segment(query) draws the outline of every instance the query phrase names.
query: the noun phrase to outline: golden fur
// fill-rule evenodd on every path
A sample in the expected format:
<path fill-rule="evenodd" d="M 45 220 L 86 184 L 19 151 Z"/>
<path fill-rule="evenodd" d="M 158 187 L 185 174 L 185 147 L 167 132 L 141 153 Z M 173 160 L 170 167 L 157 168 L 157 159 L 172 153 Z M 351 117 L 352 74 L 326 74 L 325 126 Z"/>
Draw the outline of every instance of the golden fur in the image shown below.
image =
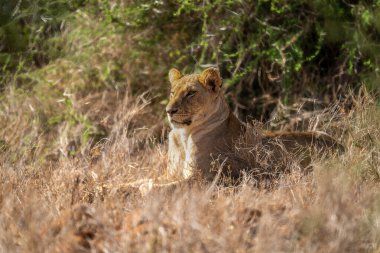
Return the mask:
<path fill-rule="evenodd" d="M 153 180 L 145 180 L 133 183 L 139 187 L 142 193 L 147 193 L 154 187 L 164 187 L 171 186 L 197 178 L 212 181 L 216 174 L 211 168 L 211 164 L 214 159 L 230 152 L 239 136 L 243 134 L 246 128 L 244 124 L 239 121 L 230 110 L 222 92 L 222 79 L 217 68 L 208 68 L 200 74 L 182 75 L 177 69 L 170 69 L 169 78 L 171 85 L 171 95 L 166 110 L 172 129 L 169 135 L 168 162 L 167 170 L 169 177 L 174 179 L 171 183 L 167 184 L 154 183 Z M 292 151 L 301 146 L 308 146 L 314 143 L 330 146 L 336 145 L 335 141 L 328 136 L 314 132 L 263 132 L 260 141 L 268 143 L 275 139 L 280 141 L 287 150 Z M 235 163 L 230 162 L 228 167 L 230 175 L 238 177 L 243 168 Z"/>

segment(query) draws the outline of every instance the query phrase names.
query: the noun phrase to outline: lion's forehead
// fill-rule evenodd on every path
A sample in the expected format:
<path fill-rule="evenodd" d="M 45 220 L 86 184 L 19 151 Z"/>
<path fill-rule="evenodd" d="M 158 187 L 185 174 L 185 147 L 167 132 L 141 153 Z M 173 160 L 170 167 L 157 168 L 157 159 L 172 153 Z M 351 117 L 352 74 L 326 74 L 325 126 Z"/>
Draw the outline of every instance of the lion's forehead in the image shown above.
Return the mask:
<path fill-rule="evenodd" d="M 189 86 L 196 85 L 199 83 L 199 75 L 197 74 L 190 74 L 192 75 L 187 75 L 182 77 L 178 80 L 173 83 L 173 92 L 180 92 L 187 89 Z"/>

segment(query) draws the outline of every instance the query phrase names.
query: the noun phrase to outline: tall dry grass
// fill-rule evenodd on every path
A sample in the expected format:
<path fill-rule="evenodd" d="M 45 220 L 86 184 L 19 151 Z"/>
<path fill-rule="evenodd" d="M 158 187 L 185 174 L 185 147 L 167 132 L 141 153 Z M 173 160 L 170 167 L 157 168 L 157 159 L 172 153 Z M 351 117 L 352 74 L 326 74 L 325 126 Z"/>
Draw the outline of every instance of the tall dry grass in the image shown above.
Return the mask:
<path fill-rule="evenodd" d="M 25 117 L 25 113 L 34 113 L 27 109 L 29 100 L 20 100 L 18 105 L 3 104 L 1 112 L 2 135 L 7 137 L 0 151 L 0 252 L 380 252 L 380 196 L 379 192 L 380 166 L 380 111 L 367 95 L 354 99 L 354 109 L 343 116 L 334 110 L 324 112 L 322 120 L 312 120 L 314 129 L 333 133 L 347 147 L 344 154 L 321 158 L 315 157 L 312 162 L 313 170 L 309 173 L 304 173 L 295 162 L 289 165 L 290 173 L 279 173 L 269 181 L 270 187 L 261 187 L 256 178 L 247 176 L 238 186 L 218 186 L 209 192 L 209 185 L 202 184 L 179 188 L 172 191 L 156 191 L 143 198 L 137 192 L 120 190 L 120 185 L 142 177 L 155 177 L 165 172 L 167 146 L 160 128 L 153 125 L 163 120 L 152 115 L 146 94 L 137 98 L 126 95 L 115 100 L 119 106 L 109 114 L 96 114 L 109 122 L 110 135 L 98 143 L 90 144 L 75 157 L 61 155 L 58 159 L 38 159 L 39 149 L 47 136 L 42 135 L 40 123 L 33 116 Z M 67 144 L 63 141 L 55 144 L 60 151 L 66 154 Z M 87 113 L 95 113 L 99 108 L 95 106 L 88 109 Z M 24 142 L 26 136 L 33 145 Z M 104 185 L 112 185 L 111 189 L 105 189 Z M 62 131 L 62 139 L 66 138 Z"/>

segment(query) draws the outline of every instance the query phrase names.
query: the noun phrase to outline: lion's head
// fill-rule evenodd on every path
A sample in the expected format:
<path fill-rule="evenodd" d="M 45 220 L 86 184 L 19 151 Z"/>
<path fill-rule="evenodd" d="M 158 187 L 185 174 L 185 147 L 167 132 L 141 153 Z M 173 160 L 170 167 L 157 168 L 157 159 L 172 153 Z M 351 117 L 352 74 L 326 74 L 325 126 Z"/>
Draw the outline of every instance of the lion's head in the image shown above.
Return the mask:
<path fill-rule="evenodd" d="M 169 119 L 172 125 L 177 128 L 183 128 L 201 124 L 205 121 L 215 108 L 217 99 L 220 95 L 222 82 L 219 71 L 215 68 L 208 68 L 200 74 L 183 75 L 176 69 L 171 69 L 169 72 L 169 78 L 171 85 L 170 99 L 166 109 Z"/>

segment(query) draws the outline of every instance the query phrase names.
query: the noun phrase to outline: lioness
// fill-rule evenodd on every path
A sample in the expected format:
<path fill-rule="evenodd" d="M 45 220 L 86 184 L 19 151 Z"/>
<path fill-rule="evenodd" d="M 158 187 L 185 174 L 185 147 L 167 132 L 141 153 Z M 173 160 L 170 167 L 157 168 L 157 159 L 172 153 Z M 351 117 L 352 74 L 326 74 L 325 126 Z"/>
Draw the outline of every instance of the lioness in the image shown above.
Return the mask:
<path fill-rule="evenodd" d="M 193 178 L 197 175 L 206 180 L 211 181 L 215 176 L 215 171 L 210 170 L 212 161 L 221 154 L 228 154 L 235 142 L 246 129 L 245 125 L 238 120 L 230 110 L 222 91 L 222 79 L 219 72 L 216 68 L 208 68 L 200 74 L 183 75 L 176 69 L 171 69 L 169 73 L 169 80 L 171 84 L 170 100 L 166 108 L 167 113 L 172 129 L 169 135 L 168 162 L 168 175 L 176 180 L 167 184 L 153 183 L 153 180 L 146 181 L 139 181 L 141 191 L 146 192 L 155 186 L 159 187 L 170 186 L 185 182 Z M 269 143 L 273 139 L 279 139 L 284 147 L 290 151 L 300 146 L 306 146 L 314 144 L 322 144 L 322 146 L 331 147 L 338 145 L 332 138 L 327 135 L 314 132 L 263 132 L 260 141 Z M 238 177 L 243 167 L 230 163 L 229 169 L 230 175 Z"/>

